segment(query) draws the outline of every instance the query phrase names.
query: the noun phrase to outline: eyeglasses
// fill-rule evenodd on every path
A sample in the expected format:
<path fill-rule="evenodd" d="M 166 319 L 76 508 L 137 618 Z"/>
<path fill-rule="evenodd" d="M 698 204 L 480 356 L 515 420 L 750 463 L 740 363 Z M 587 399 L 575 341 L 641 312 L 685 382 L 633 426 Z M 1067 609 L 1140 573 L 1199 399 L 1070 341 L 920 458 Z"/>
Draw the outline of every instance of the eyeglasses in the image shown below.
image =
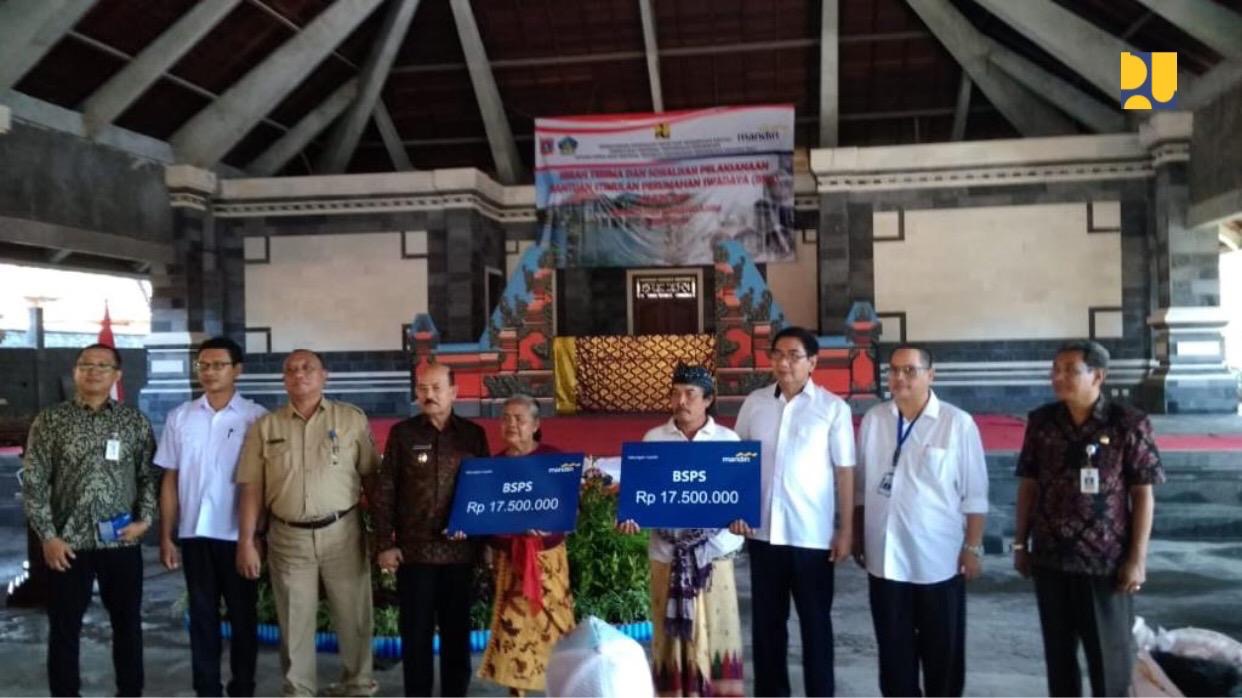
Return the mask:
<path fill-rule="evenodd" d="M 927 367 L 911 365 L 901 366 L 895 366 L 889 365 L 889 371 L 890 375 L 900 375 L 908 378 L 912 378 L 916 376 L 922 371 L 927 370 Z"/>
<path fill-rule="evenodd" d="M 96 372 L 105 373 L 110 372 L 118 368 L 116 364 L 98 363 L 76 363 L 75 368 L 80 371 L 87 372 Z"/>
<path fill-rule="evenodd" d="M 222 371 L 233 366 L 236 362 L 197 362 L 193 365 L 199 372 L 216 371 Z"/>
<path fill-rule="evenodd" d="M 796 363 L 808 357 L 808 355 L 796 352 L 788 353 L 778 350 L 774 350 L 769 353 L 770 360 L 774 363 L 779 363 L 787 360 L 789 363 Z"/>

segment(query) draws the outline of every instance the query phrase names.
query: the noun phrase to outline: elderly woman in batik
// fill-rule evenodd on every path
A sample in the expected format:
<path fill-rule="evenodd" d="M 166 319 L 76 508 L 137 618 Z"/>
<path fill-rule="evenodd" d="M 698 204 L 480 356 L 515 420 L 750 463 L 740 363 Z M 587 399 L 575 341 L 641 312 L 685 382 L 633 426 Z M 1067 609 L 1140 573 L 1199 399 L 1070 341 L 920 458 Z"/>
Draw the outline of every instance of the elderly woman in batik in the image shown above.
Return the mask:
<path fill-rule="evenodd" d="M 574 628 L 574 612 L 569 579 L 569 567 L 563 533 L 551 535 L 532 530 L 523 535 L 494 536 L 489 542 L 494 564 L 495 590 L 490 637 L 478 675 L 508 687 L 512 695 L 523 695 L 527 690 L 544 690 L 546 665 L 550 651 L 560 637 Z M 560 452 L 554 448 L 540 443 L 538 404 L 531 398 L 519 394 L 505 401 L 502 416 L 502 432 L 505 446 L 497 456 L 514 457 Z"/>
<path fill-rule="evenodd" d="M 652 672 L 658 696 L 743 696 L 743 648 L 734 575 L 733 559 L 744 540 L 725 529 L 654 529 L 650 538 L 650 591 L 653 623 Z M 647 432 L 643 441 L 739 441 L 737 433 L 716 423 L 708 413 L 716 393 L 711 373 L 705 366 L 677 365 L 672 381 L 670 421 Z M 622 532 L 635 533 L 639 527 L 631 520 L 619 525 Z"/>

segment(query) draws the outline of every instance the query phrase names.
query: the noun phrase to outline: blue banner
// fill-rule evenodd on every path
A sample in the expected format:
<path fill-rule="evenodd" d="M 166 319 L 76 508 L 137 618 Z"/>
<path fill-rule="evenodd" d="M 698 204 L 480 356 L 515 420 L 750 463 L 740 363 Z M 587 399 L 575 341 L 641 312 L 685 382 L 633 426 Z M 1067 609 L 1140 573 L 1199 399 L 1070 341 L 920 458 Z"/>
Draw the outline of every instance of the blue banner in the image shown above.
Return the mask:
<path fill-rule="evenodd" d="M 450 532 L 462 531 L 469 535 L 504 534 L 520 534 L 532 529 L 557 534 L 575 529 L 582 468 L 584 457 L 581 453 L 557 454 L 516 457 L 476 458 L 463 461 L 458 472 L 456 488 L 448 526 Z"/>
<path fill-rule="evenodd" d="M 643 527 L 666 528 L 723 528 L 740 518 L 754 528 L 760 525 L 760 444 L 756 441 L 735 442 L 636 442 L 623 444 L 618 515 L 618 521 L 632 520 Z"/>

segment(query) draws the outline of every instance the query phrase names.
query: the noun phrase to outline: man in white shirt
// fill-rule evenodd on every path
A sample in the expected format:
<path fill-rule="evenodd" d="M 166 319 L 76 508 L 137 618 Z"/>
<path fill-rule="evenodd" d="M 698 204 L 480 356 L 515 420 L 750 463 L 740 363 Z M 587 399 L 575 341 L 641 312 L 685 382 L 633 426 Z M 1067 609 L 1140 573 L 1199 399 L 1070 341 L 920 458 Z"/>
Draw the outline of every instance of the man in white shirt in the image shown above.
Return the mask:
<path fill-rule="evenodd" d="M 752 392 L 743 403 L 735 428 L 741 439 L 761 441 L 761 527 L 753 530 L 740 520 L 731 526 L 732 532 L 748 536 L 753 608 L 752 633 L 756 695 L 790 695 L 787 625 L 791 595 L 798 612 L 802 642 L 805 690 L 807 695 L 834 695 L 832 611 L 834 563 L 850 556 L 852 537 L 854 440 L 851 410 L 845 402 L 810 379 L 818 357 L 818 340 L 808 330 L 791 326 L 776 334 L 770 356 L 776 383 Z"/>
<path fill-rule="evenodd" d="M 744 544 L 744 539 L 726 529 L 656 529 L 651 532 L 649 547 L 653 631 L 652 646 L 652 672 L 658 696 L 695 695 L 735 696 L 744 694 L 743 669 L 743 647 L 732 557 Z M 642 440 L 681 442 L 738 441 L 737 433 L 717 423 L 709 413 L 715 399 L 715 383 L 707 367 L 677 364 L 672 378 L 671 403 L 673 414 L 669 421 L 648 431 Z M 631 520 L 618 526 L 623 532 L 636 533 L 639 527 Z"/>
<path fill-rule="evenodd" d="M 925 347 L 903 344 L 895 348 L 890 357 L 888 383 L 893 398 L 870 409 L 861 423 L 859 446 L 858 506 L 855 525 L 862 537 L 855 549 L 855 560 L 868 571 L 871 611 L 878 645 L 880 690 L 884 696 L 960 696 L 965 686 L 965 582 L 980 575 L 984 518 L 988 508 L 987 468 L 979 432 L 970 414 L 939 400 L 930 387 L 934 379 L 933 357 Z"/>
<path fill-rule="evenodd" d="M 221 676 L 220 598 L 224 599 L 232 627 L 230 659 L 232 677 L 227 687 L 229 696 L 248 696 L 254 693 L 257 650 L 256 625 L 257 582 L 240 577 L 235 564 L 238 533 L 238 513 L 234 475 L 248 427 L 268 411 L 236 392 L 235 383 L 242 370 L 243 352 L 238 344 L 225 336 L 207 340 L 198 349 L 195 366 L 204 395 L 177 407 L 168 416 L 154 460 L 164 471 L 160 496 L 160 560 L 169 571 L 184 565 L 189 601 L 193 686 L 198 696 L 223 696 Z"/>

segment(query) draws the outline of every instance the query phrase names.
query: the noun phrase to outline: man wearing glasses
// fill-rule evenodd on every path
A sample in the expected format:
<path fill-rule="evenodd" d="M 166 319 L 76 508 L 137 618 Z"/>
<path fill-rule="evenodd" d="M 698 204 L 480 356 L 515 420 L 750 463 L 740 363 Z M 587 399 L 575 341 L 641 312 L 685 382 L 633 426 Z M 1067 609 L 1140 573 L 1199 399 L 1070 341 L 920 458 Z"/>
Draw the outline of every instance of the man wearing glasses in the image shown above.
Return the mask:
<path fill-rule="evenodd" d="M 1042 632 L 1050 695 L 1081 695 L 1082 685 L 1077 646 L 1082 643 L 1094 696 L 1119 696 L 1128 694 L 1135 653 L 1131 646 L 1134 598 L 1146 580 L 1146 557 L 1154 513 L 1153 485 L 1165 480 L 1149 419 L 1140 410 L 1108 399 L 1102 391 L 1109 360 L 1107 349 L 1090 340 L 1066 343 L 1056 354 L 1050 378 L 1057 400 L 1030 413 L 1016 472 L 1019 479 L 1013 564 L 1022 576 L 1033 576 Z"/>
<path fill-rule="evenodd" d="M 242 372 L 243 353 L 239 345 L 225 336 L 206 340 L 198 349 L 195 366 L 203 396 L 178 406 L 168 416 L 154 460 L 164 471 L 160 495 L 160 548 L 162 565 L 173 571 L 183 564 L 189 601 L 193 686 L 198 696 L 223 696 L 221 674 L 220 599 L 224 599 L 232 627 L 230 659 L 232 676 L 227 688 L 229 696 L 248 696 L 254 693 L 257 652 L 256 619 L 257 582 L 239 576 L 235 565 L 238 531 L 235 473 L 246 432 L 267 410 L 236 392 L 235 383 Z"/>
<path fill-rule="evenodd" d="M 801 630 L 805 691 L 807 695 L 829 696 L 834 694 L 832 606 L 835 562 L 849 557 L 852 543 L 854 440 L 851 411 L 845 402 L 810 380 L 818 355 L 818 340 L 808 330 L 791 326 L 776 334 L 770 356 L 776 383 L 752 392 L 744 401 L 735 428 L 741 439 L 761 441 L 761 527 L 752 530 L 741 520 L 729 527 L 735 534 L 748 535 L 753 608 L 752 633 L 756 695 L 789 696 L 791 691 L 787 668 L 787 627 L 791 596 L 797 609 Z"/>
<path fill-rule="evenodd" d="M 931 388 L 935 369 L 929 349 L 903 343 L 894 349 L 889 360 L 888 383 L 892 399 L 870 409 L 861 423 L 859 446 L 858 506 L 855 527 L 862 537 L 855 548 L 855 560 L 868 571 L 871 612 L 878 645 L 880 690 L 884 696 L 957 696 L 963 693 L 965 673 L 965 582 L 978 576 L 981 570 L 982 542 L 988 499 L 987 469 L 979 431 L 971 415 L 939 399 Z"/>
<path fill-rule="evenodd" d="M 269 573 L 281 630 L 282 695 L 313 696 L 317 694 L 315 633 L 321 583 L 340 646 L 341 680 L 327 690 L 332 695 L 372 695 L 376 688 L 373 681 L 371 577 L 359 505 L 362 481 L 379 463 L 366 415 L 358 407 L 323 397 L 328 372 L 319 353 L 298 348 L 285 359 L 282 378 L 290 402 L 258 420 L 247 433 L 235 479 L 239 486 L 238 573 L 249 579 L 258 579 L 262 563 L 256 538 L 260 520 L 270 520 L 267 538 Z"/>
<path fill-rule="evenodd" d="M 136 409 L 116 402 L 108 395 L 121 376 L 122 359 L 117 349 L 96 343 L 79 351 L 74 368 L 75 398 L 45 410 L 35 420 L 30 431 L 23 472 L 23 504 L 28 522 L 42 541 L 43 555 L 51 571 L 49 582 L 49 644 L 47 664 L 50 694 L 58 697 L 80 694 L 79 645 L 82 620 L 96 582 L 111 620 L 114 668 L 118 695 L 141 695 L 144 683 L 141 634 L 142 560 L 139 544 L 156 513 L 158 475 L 151 462 L 155 444 L 151 423 Z"/>

